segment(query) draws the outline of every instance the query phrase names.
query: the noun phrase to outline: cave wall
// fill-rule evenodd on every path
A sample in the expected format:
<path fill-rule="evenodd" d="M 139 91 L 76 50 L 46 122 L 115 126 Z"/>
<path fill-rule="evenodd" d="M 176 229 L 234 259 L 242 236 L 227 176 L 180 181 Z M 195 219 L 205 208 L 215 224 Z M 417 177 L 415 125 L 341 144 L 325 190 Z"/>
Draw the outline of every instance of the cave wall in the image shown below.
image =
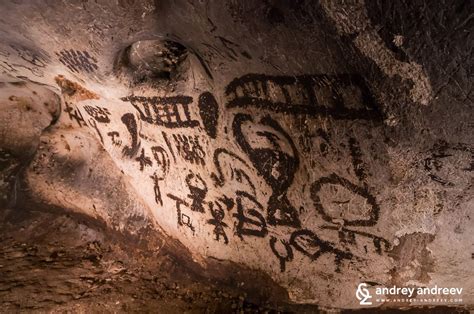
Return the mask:
<path fill-rule="evenodd" d="M 421 4 L 350 3 L 290 1 L 249 2 L 151 1 L 74 1 L 63 3 L 52 1 L 2 2 L 0 58 L 2 109 L 2 148 L 10 170 L 21 164 L 23 193 L 46 204 L 99 219 L 112 228 L 133 233 L 148 225 L 181 242 L 191 253 L 194 261 L 206 268 L 209 260 L 229 261 L 267 274 L 288 292 L 291 301 L 340 308 L 358 307 L 354 289 L 364 280 L 375 285 L 464 286 L 464 301 L 472 304 L 474 283 L 464 279 L 472 275 L 472 167 L 473 163 L 471 77 L 463 56 L 471 53 L 469 26 L 473 26 L 462 1 L 438 14 L 441 4 L 427 8 Z M 12 191 L 22 192 L 5 182 L 6 203 L 13 204 Z M 437 37 L 441 24 L 453 32 Z M 454 57 L 447 58 L 448 51 L 457 51 Z"/>

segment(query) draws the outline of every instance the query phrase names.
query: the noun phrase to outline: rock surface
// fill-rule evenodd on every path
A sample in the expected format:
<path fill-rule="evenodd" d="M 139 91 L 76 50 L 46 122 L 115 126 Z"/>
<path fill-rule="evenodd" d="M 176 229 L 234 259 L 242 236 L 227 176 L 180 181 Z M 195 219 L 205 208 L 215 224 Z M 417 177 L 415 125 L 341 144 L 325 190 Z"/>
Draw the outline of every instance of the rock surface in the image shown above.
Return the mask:
<path fill-rule="evenodd" d="M 473 176 L 474 162 L 472 82 L 472 2 L 442 3 L 362 1 L 151 1 L 143 0 L 46 2 L 33 0 L 1 2 L 0 61 L 0 203 L 2 212 L 0 301 L 11 308 L 32 309 L 115 311 L 166 309 L 177 312 L 280 309 L 311 312 L 319 308 L 354 309 L 361 307 L 354 294 L 359 282 L 368 282 L 374 287 L 462 287 L 464 292 L 457 310 L 474 305 Z M 421 306 L 416 302 L 397 306 Z M 391 305 L 373 304 L 384 309 Z"/>

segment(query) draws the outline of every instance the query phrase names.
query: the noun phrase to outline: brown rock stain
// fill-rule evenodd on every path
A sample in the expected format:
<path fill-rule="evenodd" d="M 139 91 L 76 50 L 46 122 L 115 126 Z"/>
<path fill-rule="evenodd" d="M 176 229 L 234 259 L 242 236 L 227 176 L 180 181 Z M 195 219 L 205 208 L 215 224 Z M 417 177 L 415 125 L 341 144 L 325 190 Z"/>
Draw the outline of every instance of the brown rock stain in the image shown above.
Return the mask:
<path fill-rule="evenodd" d="M 401 237 L 398 245 L 394 246 L 389 255 L 391 257 L 395 260 L 396 265 L 390 272 L 392 279 L 392 284 L 399 286 L 403 286 L 407 281 L 414 280 L 424 283 L 428 283 L 431 279 L 428 272 L 434 272 L 435 261 L 431 255 L 431 253 L 426 246 L 434 240 L 435 236 L 431 234 L 416 232 L 417 233 L 407 234 Z"/>
<path fill-rule="evenodd" d="M 55 80 L 59 87 L 60 87 L 63 94 L 68 96 L 70 100 L 77 101 L 81 101 L 91 99 L 100 99 L 100 96 L 93 92 L 88 90 L 79 84 L 71 81 L 67 79 L 62 75 L 55 76 Z"/>

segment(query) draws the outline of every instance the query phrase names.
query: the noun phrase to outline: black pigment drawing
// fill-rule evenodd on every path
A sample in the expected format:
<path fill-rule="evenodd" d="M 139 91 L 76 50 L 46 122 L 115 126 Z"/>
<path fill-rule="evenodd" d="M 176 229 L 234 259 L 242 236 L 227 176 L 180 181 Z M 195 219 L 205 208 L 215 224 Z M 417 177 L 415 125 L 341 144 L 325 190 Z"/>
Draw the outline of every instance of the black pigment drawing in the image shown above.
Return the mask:
<path fill-rule="evenodd" d="M 245 170 L 240 167 L 240 165 L 244 165 L 246 169 L 250 169 L 247 163 L 240 157 L 224 148 L 217 148 L 214 153 L 213 160 L 217 173 L 212 173 L 211 177 L 216 187 L 223 187 L 227 180 L 233 181 L 234 180 L 238 182 L 246 185 L 250 187 L 253 195 L 256 196 L 256 191 L 255 184 L 251 180 L 249 176 Z M 228 178 L 225 177 L 223 169 L 224 160 L 228 161 L 226 164 L 230 169 L 230 177 Z M 225 157 L 229 157 L 226 159 Z"/>
<path fill-rule="evenodd" d="M 46 67 L 47 63 L 50 61 L 50 57 L 48 53 L 46 51 L 39 49 L 35 49 L 35 50 L 19 45 L 15 45 L 11 44 L 10 47 L 12 47 L 18 54 L 20 58 L 36 67 L 42 68 Z"/>
<path fill-rule="evenodd" d="M 100 142 L 103 144 L 104 144 L 103 136 L 102 135 L 97 125 L 97 124 L 96 120 L 95 120 L 91 118 L 89 120 L 89 125 L 93 127 L 96 131 L 99 137 Z"/>
<path fill-rule="evenodd" d="M 368 191 L 367 187 L 361 187 L 352 183 L 352 182 L 335 174 L 331 174 L 330 176 L 320 178 L 311 185 L 311 197 L 316 209 L 325 221 L 329 222 L 342 217 L 332 217 L 323 206 L 320 195 L 319 196 L 321 189 L 325 186 L 339 186 L 355 196 L 359 196 L 365 200 L 369 207 L 368 213 L 363 212 L 358 219 L 344 219 L 344 225 L 351 226 L 372 226 L 376 224 L 379 218 L 380 209 L 374 196 Z M 362 207 L 360 210 L 363 211 Z"/>
<path fill-rule="evenodd" d="M 305 229 L 301 229 L 293 232 L 290 238 L 289 243 L 298 251 L 312 260 L 316 260 L 323 254 L 334 254 L 337 268 L 335 269 L 338 270 L 340 265 L 340 262 L 345 259 L 350 260 L 353 258 L 353 254 L 350 252 L 341 250 L 335 247 L 333 243 L 320 239 L 313 231 Z"/>
<path fill-rule="evenodd" d="M 225 232 L 225 228 L 228 228 L 228 226 L 223 220 L 225 216 L 225 212 L 222 203 L 218 201 L 214 202 L 209 202 L 209 209 L 213 218 L 206 221 L 208 223 L 215 226 L 213 231 L 215 236 L 215 241 L 220 241 L 221 237 L 222 237 L 225 244 L 228 244 L 229 242 L 228 238 Z M 231 210 L 228 207 L 227 210 Z"/>
<path fill-rule="evenodd" d="M 169 173 L 170 167 L 170 162 L 168 154 L 164 148 L 160 146 L 152 146 L 151 149 L 154 159 L 159 167 L 161 168 L 160 170 L 163 176 L 165 176 Z"/>
<path fill-rule="evenodd" d="M 146 156 L 144 148 L 142 148 L 141 151 L 140 155 L 136 158 L 135 159 L 140 165 L 140 171 L 143 171 L 145 167 L 150 167 L 153 165 L 152 161 L 150 157 Z"/>
<path fill-rule="evenodd" d="M 206 132 L 210 137 L 215 139 L 217 135 L 217 131 L 219 112 L 219 107 L 217 102 L 213 95 L 209 92 L 205 92 L 199 96 L 199 101 L 198 103 L 199 111 L 204 128 Z"/>
<path fill-rule="evenodd" d="M 351 229 L 334 225 L 324 226 L 320 228 L 328 230 L 333 230 L 338 232 L 339 239 L 341 243 L 345 243 L 351 245 L 357 246 L 357 239 L 362 238 L 371 239 L 375 248 L 375 252 L 380 255 L 384 251 L 388 251 L 391 247 L 390 242 L 384 238 L 373 234 L 361 231 Z M 366 251 L 367 254 L 367 248 Z"/>
<path fill-rule="evenodd" d="M 130 146 L 126 145 L 123 149 L 122 151 L 124 156 L 126 156 L 130 158 L 133 158 L 138 152 L 140 148 L 140 142 L 138 136 L 138 126 L 135 117 L 132 113 L 125 113 L 121 118 L 121 120 L 125 125 L 131 137 L 131 144 Z"/>
<path fill-rule="evenodd" d="M 70 103 L 66 102 L 65 103 L 65 107 L 64 112 L 68 113 L 68 116 L 70 120 L 76 121 L 79 127 L 86 126 L 87 126 L 87 124 L 84 119 L 80 111 L 76 108 L 72 107 Z"/>
<path fill-rule="evenodd" d="M 438 140 L 429 151 L 430 156 L 423 161 L 424 170 L 428 171 L 428 176 L 436 183 L 448 188 L 452 188 L 458 185 L 460 180 L 464 173 L 469 173 L 474 171 L 474 148 L 464 143 L 448 143 L 442 140 Z M 445 166 L 450 164 L 449 159 L 458 159 L 459 167 L 454 171 Z M 459 158 L 464 156 L 464 158 Z"/>
<path fill-rule="evenodd" d="M 167 195 L 168 197 L 176 202 L 177 218 L 178 227 L 181 226 L 185 226 L 189 228 L 192 232 L 194 236 L 195 232 L 195 228 L 192 224 L 191 220 L 189 216 L 182 212 L 183 209 L 182 206 L 187 207 L 189 207 L 189 204 L 184 200 L 172 194 L 168 193 Z"/>
<path fill-rule="evenodd" d="M 88 105 L 84 106 L 84 109 L 87 113 L 89 115 L 97 121 L 97 122 L 102 123 L 109 123 L 110 121 L 110 117 L 109 119 L 110 114 L 109 110 L 106 108 L 101 107 L 97 106 L 91 106 Z"/>
<path fill-rule="evenodd" d="M 232 215 L 237 219 L 236 229 L 235 233 L 241 240 L 244 236 L 265 237 L 268 232 L 265 219 L 263 215 L 262 216 L 263 209 L 262 205 L 251 195 L 245 192 L 241 191 L 237 191 L 237 196 L 236 200 L 237 204 L 237 213 Z"/>
<path fill-rule="evenodd" d="M 67 50 L 65 49 L 55 53 L 59 57 L 59 61 L 64 65 L 68 67 L 72 72 L 77 73 L 83 72 L 90 73 L 95 72 L 98 68 L 97 63 L 97 59 L 88 53 L 90 52 L 71 49 Z"/>
<path fill-rule="evenodd" d="M 164 180 L 164 178 L 160 177 L 155 173 L 150 177 L 153 181 L 153 186 L 155 197 L 155 202 L 160 205 L 163 206 L 163 202 L 159 182 L 160 181 Z"/>
<path fill-rule="evenodd" d="M 276 76 L 260 74 L 248 74 L 233 80 L 227 86 L 225 92 L 228 99 L 227 108 L 233 108 L 237 107 L 242 108 L 253 107 L 279 113 L 294 115 L 329 116 L 335 119 L 362 120 L 375 120 L 382 121 L 382 116 L 368 88 L 360 76 L 351 74 L 331 75 Z M 352 104 L 353 93 L 348 90 L 358 90 L 359 98 L 356 105 Z"/>
<path fill-rule="evenodd" d="M 260 120 L 260 125 L 267 127 L 270 131 L 257 131 L 254 138 L 259 137 L 266 138 L 272 147 L 252 147 L 249 138 L 243 133 L 242 129 L 243 123 L 253 123 L 253 119 L 250 115 L 244 114 L 237 114 L 234 118 L 233 127 L 234 136 L 241 149 L 248 155 L 253 165 L 257 170 L 259 175 L 263 177 L 267 183 L 272 189 L 272 194 L 268 202 L 268 223 L 271 225 L 282 225 L 296 227 L 296 228 L 301 226 L 297 209 L 291 204 L 287 197 L 287 190 L 291 186 L 296 172 L 299 166 L 299 159 L 297 150 L 291 138 L 276 121 L 269 116 L 266 116 Z M 284 151 L 282 147 L 285 144 L 291 148 L 291 152 Z"/>
<path fill-rule="evenodd" d="M 129 96 L 121 98 L 123 102 L 130 102 L 139 113 L 140 119 L 145 122 L 169 128 L 193 128 L 199 126 L 199 121 L 192 118 L 189 107 L 193 101 L 192 97 L 186 96 L 158 97 Z"/>
<path fill-rule="evenodd" d="M 292 261 L 294 256 L 293 255 L 293 251 L 290 245 L 287 241 L 283 240 L 279 240 L 275 237 L 271 235 L 269 244 L 271 249 L 274 254 L 278 259 L 280 263 L 280 271 L 283 272 L 286 270 L 286 263 Z M 278 246 L 277 243 L 281 243 Z M 283 250 L 280 249 L 282 246 Z"/>
<path fill-rule="evenodd" d="M 112 144 L 116 146 L 120 146 L 122 145 L 122 141 L 120 139 L 120 134 L 116 131 L 112 131 L 107 133 L 107 135 L 111 138 Z"/>
<path fill-rule="evenodd" d="M 205 154 L 204 150 L 199 142 L 199 138 L 197 135 L 191 136 L 193 135 L 173 134 L 174 141 L 178 155 L 182 157 L 186 161 L 190 162 L 191 164 L 195 164 L 205 166 Z"/>
<path fill-rule="evenodd" d="M 205 211 L 203 204 L 205 198 L 208 190 L 206 183 L 199 174 L 189 173 L 186 177 L 186 183 L 189 189 L 190 193 L 188 196 L 192 201 L 191 206 L 190 205 L 191 210 L 203 213 Z"/>

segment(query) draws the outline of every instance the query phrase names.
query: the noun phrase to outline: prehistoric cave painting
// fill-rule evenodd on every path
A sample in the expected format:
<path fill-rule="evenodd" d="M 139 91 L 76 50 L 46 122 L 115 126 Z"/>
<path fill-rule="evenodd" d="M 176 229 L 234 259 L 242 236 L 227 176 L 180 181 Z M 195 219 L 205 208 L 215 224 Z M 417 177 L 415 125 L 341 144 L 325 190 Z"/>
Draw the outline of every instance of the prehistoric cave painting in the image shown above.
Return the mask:
<path fill-rule="evenodd" d="M 27 65 L 9 62 L 2 60 L 0 62 L 0 69 L 4 69 L 4 73 L 17 73 L 22 69 L 30 71 L 32 74 L 38 77 L 44 77 L 44 73 L 42 69 L 42 66 L 37 66 L 32 63 L 33 62 L 38 63 L 39 65 L 39 60 L 26 58 L 24 55 L 19 54 L 20 58 L 30 63 L 32 65 Z M 0 55 L 8 59 L 9 60 L 10 53 L 8 53 L 4 54 L 0 52 Z M 16 75 L 17 78 L 25 79 L 27 77 Z"/>
<path fill-rule="evenodd" d="M 160 146 L 154 146 L 150 148 L 152 149 L 151 150 L 154 158 L 157 164 L 160 168 L 161 173 L 163 177 L 167 175 L 169 173 L 170 167 L 170 162 L 168 154 L 164 148 Z"/>
<path fill-rule="evenodd" d="M 204 200 L 208 191 L 206 183 L 199 174 L 195 174 L 191 172 L 187 175 L 185 180 L 190 192 L 188 196 L 192 201 L 190 208 L 193 211 L 204 213 L 205 211 L 203 205 Z"/>
<path fill-rule="evenodd" d="M 119 139 L 120 137 L 119 133 L 116 131 L 110 131 L 112 132 L 108 132 L 107 134 L 111 139 L 113 145 L 118 147 L 122 145 L 122 141 Z"/>
<path fill-rule="evenodd" d="M 265 219 L 262 214 L 263 210 L 263 206 L 251 195 L 245 192 L 241 191 L 236 192 L 237 213 L 232 215 L 237 219 L 236 229 L 235 233 L 242 241 L 244 236 L 265 237 L 268 232 Z"/>
<path fill-rule="evenodd" d="M 102 135 L 97 125 L 97 124 L 96 120 L 95 120 L 91 118 L 89 120 L 89 124 L 97 133 L 99 137 L 100 142 L 103 144 L 104 144 L 103 136 Z"/>
<path fill-rule="evenodd" d="M 48 53 L 40 49 L 36 49 L 34 50 L 18 44 L 10 44 L 10 48 L 17 54 L 6 51 L 0 52 L 0 56 L 4 57 L 6 60 L 2 60 L 0 62 L 0 69 L 4 69 L 6 73 L 18 72 L 22 69 L 30 71 L 34 75 L 38 77 L 44 77 L 43 67 L 44 69 L 50 60 Z M 24 61 L 28 63 L 28 65 L 19 60 L 19 63 L 11 63 L 11 58 L 14 54 Z M 24 78 L 26 77 L 21 77 L 17 75 L 18 78 Z"/>
<path fill-rule="evenodd" d="M 349 226 L 358 227 L 371 227 L 376 225 L 379 219 L 380 209 L 375 197 L 371 194 L 365 180 L 368 178 L 369 174 L 366 169 L 366 166 L 363 160 L 363 154 L 358 141 L 354 138 L 349 136 L 348 142 L 339 144 L 339 146 L 347 149 L 350 155 L 353 171 L 359 182 L 356 184 L 334 173 L 320 178 L 313 183 L 310 188 L 310 195 L 317 212 L 323 220 L 330 224 L 321 227 L 321 229 L 326 230 L 325 236 L 337 236 L 338 242 L 337 244 L 346 250 L 350 247 L 350 252 L 355 256 L 362 258 L 368 253 L 368 246 L 374 245 L 376 254 L 382 254 L 382 251 L 387 251 L 390 247 L 390 243 L 385 239 L 377 235 L 362 231 L 354 230 L 350 229 Z M 324 141 L 321 143 L 329 143 L 330 136 L 325 132 L 320 134 Z M 360 250 L 363 247 L 365 251 Z"/>
<path fill-rule="evenodd" d="M 131 113 L 125 113 L 121 118 L 121 120 L 125 125 L 131 137 L 131 144 L 130 146 L 126 145 L 123 149 L 122 151 L 123 155 L 129 158 L 133 158 L 138 152 L 140 148 L 141 144 L 138 137 L 138 127 L 137 122 L 135 116 Z"/>
<path fill-rule="evenodd" d="M 139 112 L 140 119 L 148 123 L 166 127 L 169 128 L 191 128 L 199 126 L 199 121 L 192 119 L 189 106 L 193 101 L 192 97 L 186 96 L 157 97 L 129 96 L 121 98 L 122 101 L 131 103 L 135 109 Z"/>
<path fill-rule="evenodd" d="M 221 236 L 223 239 L 225 244 L 228 244 L 229 242 L 228 238 L 225 232 L 225 228 L 228 228 L 228 226 L 223 220 L 225 216 L 225 212 L 223 206 L 224 204 L 227 208 L 227 211 L 230 211 L 234 205 L 224 200 L 223 202 L 219 201 L 213 202 L 209 202 L 208 206 L 210 211 L 213 218 L 206 221 L 210 224 L 214 226 L 213 232 L 215 236 L 215 241 L 220 241 Z"/>
<path fill-rule="evenodd" d="M 269 199 L 268 204 L 268 223 L 271 225 L 281 225 L 299 228 L 301 225 L 299 218 L 298 212 L 295 207 L 291 204 L 287 197 L 287 190 L 291 186 L 296 172 L 299 166 L 298 152 L 291 138 L 276 121 L 269 116 L 263 117 L 260 121 L 261 129 L 253 128 L 252 135 L 244 135 L 243 128 L 244 123 L 249 123 L 254 125 L 252 117 L 250 115 L 238 113 L 234 118 L 233 125 L 233 133 L 238 144 L 247 155 L 260 176 L 262 176 L 266 182 L 272 189 L 272 194 Z M 254 139 L 259 138 L 261 139 L 257 147 L 253 147 L 250 142 L 250 138 Z"/>
<path fill-rule="evenodd" d="M 163 206 L 163 202 L 162 198 L 161 193 L 159 182 L 160 181 L 164 180 L 164 178 L 163 177 L 159 177 L 156 173 L 149 177 L 153 180 L 153 186 L 155 197 L 155 202 L 160 205 Z"/>
<path fill-rule="evenodd" d="M 81 112 L 76 108 L 73 108 L 70 103 L 66 101 L 65 103 L 65 107 L 64 112 L 68 113 L 68 116 L 71 121 L 76 121 L 79 127 L 86 126 L 87 126 L 87 124 L 84 119 Z"/>
<path fill-rule="evenodd" d="M 142 148 L 141 151 L 140 155 L 136 158 L 135 159 L 140 165 L 140 171 L 143 171 L 145 167 L 150 166 L 148 167 L 152 167 L 153 164 L 151 158 L 147 156 L 146 156 L 144 148 Z"/>
<path fill-rule="evenodd" d="M 176 164 L 176 157 L 172 146 L 170 140 L 167 135 L 163 130 L 161 133 L 166 144 L 173 158 L 173 160 Z"/>
<path fill-rule="evenodd" d="M 205 166 L 205 153 L 202 147 L 199 142 L 199 138 L 197 135 L 191 136 L 193 135 L 172 134 L 177 151 L 178 155 L 182 157 L 186 161 L 190 162 L 192 164 L 200 165 Z"/>
<path fill-rule="evenodd" d="M 355 138 L 351 137 L 349 139 L 349 147 L 351 155 L 354 172 L 361 182 L 365 182 L 363 181 L 367 178 L 367 174 L 366 172 L 364 163 L 362 159 L 362 153 L 359 144 Z"/>
<path fill-rule="evenodd" d="M 215 38 L 219 39 L 223 46 L 227 49 L 226 51 L 226 55 L 231 59 L 235 61 L 239 60 L 237 59 L 238 55 L 232 47 L 236 48 L 237 50 L 239 47 L 239 45 L 223 37 L 219 36 L 215 36 Z"/>
<path fill-rule="evenodd" d="M 214 153 L 213 160 L 217 173 L 218 174 L 212 173 L 211 177 L 216 187 L 223 187 L 227 180 L 228 181 L 237 182 L 244 186 L 250 187 L 252 195 L 256 196 L 256 188 L 254 184 L 251 180 L 248 174 L 238 165 L 244 165 L 246 169 L 251 169 L 243 159 L 235 154 L 229 151 L 224 148 L 217 148 Z M 226 172 L 222 169 L 224 164 L 226 165 L 230 173 L 229 176 L 226 176 Z"/>
<path fill-rule="evenodd" d="M 248 74 L 234 80 L 227 85 L 225 92 L 228 99 L 227 107 L 232 108 L 236 107 L 243 108 L 251 107 L 286 114 L 301 114 L 315 116 L 329 116 L 335 119 L 366 120 L 382 120 L 382 116 L 368 88 L 360 76 L 348 74 L 330 76 L 326 75 L 275 76 L 259 74 Z"/>
<path fill-rule="evenodd" d="M 88 115 L 95 119 L 95 121 L 99 122 L 100 123 L 109 123 L 110 121 L 110 117 L 109 119 L 110 114 L 109 110 L 106 108 L 101 107 L 97 106 L 93 106 L 86 105 L 84 108 Z"/>
<path fill-rule="evenodd" d="M 286 262 L 291 262 L 293 259 L 293 251 L 290 245 L 287 241 L 283 240 L 279 240 L 273 236 L 271 236 L 270 239 L 270 247 L 275 256 L 278 258 L 280 265 L 280 271 L 283 272 L 286 270 Z M 283 254 L 279 248 L 283 248 L 284 252 Z M 280 245 L 276 245 L 279 241 Z"/>
<path fill-rule="evenodd" d="M 0 64 L 0 68 L 3 69 L 4 73 L 13 73 L 18 71 L 11 65 L 7 62 L 2 60 Z"/>
<path fill-rule="evenodd" d="M 424 167 L 431 179 L 444 187 L 453 187 L 460 184 L 464 181 L 467 186 L 470 180 L 472 183 L 472 173 L 474 170 L 474 149 L 463 143 L 449 144 L 444 141 L 438 141 L 430 151 L 430 156 L 424 160 Z"/>
<path fill-rule="evenodd" d="M 153 186 L 155 197 L 155 202 L 163 207 L 163 202 L 161 194 L 160 184 L 159 181 L 163 181 L 169 172 L 170 168 L 170 162 L 169 157 L 166 151 L 163 147 L 159 146 L 152 146 L 151 149 L 154 159 L 159 169 L 150 177 L 153 181 Z"/>
<path fill-rule="evenodd" d="M 72 49 L 68 50 L 65 49 L 55 53 L 59 57 L 59 61 L 64 65 L 68 67 L 68 69 L 75 73 L 85 72 L 87 73 L 91 73 L 98 69 L 97 63 L 97 59 L 92 56 L 86 51 L 81 51 Z"/>
<path fill-rule="evenodd" d="M 315 168 L 317 163 L 319 163 L 322 157 L 327 159 L 331 158 L 330 153 L 333 153 L 338 150 L 335 146 L 336 144 L 332 140 L 331 134 L 328 130 L 324 130 L 321 128 L 319 128 L 314 131 L 310 130 L 308 126 L 306 118 L 302 116 L 303 117 L 298 117 L 297 122 L 301 125 L 302 131 L 298 137 L 298 142 L 301 148 L 302 155 L 307 157 L 306 160 L 308 162 L 308 166 L 312 169 Z M 315 155 L 319 155 L 321 158 L 316 158 Z M 339 153 L 338 155 L 333 157 L 339 158 Z M 302 122 L 299 122 L 301 118 L 303 118 Z M 341 143 L 338 148 L 343 146 Z"/>
<path fill-rule="evenodd" d="M 339 269 L 341 261 L 345 259 L 350 260 L 353 258 L 353 254 L 349 251 L 345 251 L 335 248 L 334 244 L 324 240 L 320 239 L 315 233 L 310 230 L 303 229 L 292 232 L 289 243 L 298 251 L 309 258 L 314 261 L 318 259 L 321 255 L 327 253 L 334 254 L 335 258 L 336 266 L 336 271 L 341 271 Z"/>
<path fill-rule="evenodd" d="M 188 227 L 192 232 L 194 236 L 195 234 L 195 228 L 192 223 L 191 218 L 187 215 L 183 213 L 181 215 L 181 225 Z"/>
<path fill-rule="evenodd" d="M 319 128 L 316 132 L 317 136 L 318 136 L 323 139 L 323 143 L 322 141 L 319 145 L 319 150 L 322 156 L 325 157 L 327 156 L 328 152 L 328 147 L 330 142 L 330 138 L 329 134 L 325 131 Z"/>
<path fill-rule="evenodd" d="M 377 223 L 380 209 L 374 197 L 370 194 L 365 180 L 370 176 L 366 169 L 361 148 L 356 139 L 349 136 L 349 143 L 340 143 L 350 157 L 355 174 L 359 181 L 355 184 L 335 174 L 320 178 L 311 185 L 310 192 L 317 218 L 329 224 L 320 227 L 325 233 L 320 235 L 302 226 L 300 212 L 287 197 L 300 166 L 299 152 L 293 140 L 278 121 L 268 114 L 254 116 L 237 112 L 232 120 L 232 134 L 241 152 L 235 152 L 225 148 L 217 148 L 213 153 L 214 172 L 209 174 L 214 184 L 212 188 L 207 183 L 203 173 L 194 169 L 184 174 L 188 192 L 178 196 L 163 191 L 164 182 L 170 170 L 171 161 L 181 165 L 183 161 L 196 166 L 205 166 L 206 153 L 200 141 L 206 142 L 207 137 L 175 129 L 201 127 L 212 140 L 218 137 L 219 104 L 211 93 L 206 92 L 200 95 L 198 102 L 200 121 L 193 119 L 190 107 L 193 98 L 184 96 L 162 97 L 124 97 L 122 101 L 129 101 L 139 114 L 126 113 L 121 117 L 131 138 L 122 150 L 124 155 L 139 162 L 141 171 L 150 170 L 149 180 L 153 183 L 154 200 L 157 205 L 164 206 L 166 197 L 175 203 L 178 229 L 182 232 L 191 231 L 194 237 L 197 230 L 192 220 L 197 219 L 207 225 L 214 240 L 223 245 L 228 245 L 234 235 L 244 242 L 249 237 L 269 241 L 269 248 L 275 256 L 281 272 L 285 272 L 298 253 L 316 261 L 321 255 L 334 256 L 338 272 L 343 260 L 362 259 L 365 250 L 372 244 L 378 254 L 389 249 L 391 244 L 385 239 L 365 231 L 354 230 L 349 227 L 371 227 Z M 378 120 L 380 116 L 364 85 L 360 82 L 338 81 L 332 77 L 322 76 L 298 76 L 292 79 L 284 77 L 260 77 L 251 82 L 256 77 L 244 76 L 243 85 L 228 84 L 235 89 L 228 93 L 228 108 L 251 106 L 285 114 L 325 115 L 340 119 Z M 149 151 L 141 147 L 140 139 L 156 142 L 150 134 L 139 135 L 138 128 L 141 121 L 175 130 L 160 129 L 163 146 L 155 146 Z M 319 146 L 321 159 L 340 148 L 333 148 L 329 132 L 319 128 L 311 135 L 321 137 Z M 254 179 L 267 183 L 272 190 L 263 206 L 257 197 L 257 186 Z M 90 107 L 85 110 L 97 123 L 106 123 L 110 113 L 102 111 L 100 107 Z M 209 199 L 211 192 L 220 189 L 236 194 Z M 108 132 L 113 141 L 119 141 L 119 133 Z M 306 152 L 311 153 L 314 143 L 310 140 Z M 298 87 L 306 86 L 302 93 L 298 93 L 292 84 Z M 350 99 L 349 94 L 356 95 L 354 100 Z M 269 108 L 276 103 L 276 111 Z M 286 227 L 282 229 L 272 230 L 280 226 Z M 281 109 L 285 106 L 291 109 Z"/>
<path fill-rule="evenodd" d="M 42 68 L 46 67 L 47 64 L 50 59 L 50 57 L 47 52 L 40 50 L 34 51 L 30 49 L 23 46 L 17 45 L 13 45 L 14 44 L 10 45 L 10 47 L 15 50 L 20 58 L 36 67 Z"/>
<path fill-rule="evenodd" d="M 140 138 L 145 140 L 148 141 L 153 141 L 155 140 L 141 132 L 138 133 L 138 134 Z"/>
<path fill-rule="evenodd" d="M 373 244 L 375 248 L 375 252 L 380 255 L 382 254 L 382 251 L 388 251 L 391 247 L 390 242 L 384 238 L 365 232 L 356 230 L 352 230 L 348 228 L 334 225 L 324 226 L 320 227 L 327 230 L 333 230 L 338 232 L 339 239 L 341 243 L 357 246 L 357 238 L 364 238 L 372 240 Z M 364 246 L 365 252 L 363 253 L 368 253 L 368 250 L 366 246 Z"/>
<path fill-rule="evenodd" d="M 184 200 L 176 196 L 171 194 L 167 194 L 168 197 L 176 202 L 177 218 L 178 227 L 181 226 L 185 226 L 189 228 L 192 232 L 194 236 L 195 232 L 195 228 L 192 224 L 190 217 L 182 212 L 182 207 L 180 206 L 184 206 L 189 208 L 189 204 Z"/>
<path fill-rule="evenodd" d="M 216 100 L 212 94 L 207 91 L 199 96 L 198 106 L 200 115 L 203 122 L 204 130 L 211 138 L 215 139 L 217 135 L 217 129 L 219 113 L 219 107 Z"/>
<path fill-rule="evenodd" d="M 335 174 L 332 174 L 326 177 L 322 177 L 312 184 L 311 189 L 311 197 L 315 207 L 318 212 L 325 221 L 333 223 L 342 220 L 344 225 L 351 226 L 372 226 L 377 223 L 379 216 L 380 208 L 376 201 L 375 197 L 371 195 L 366 187 L 360 187 L 341 177 Z M 323 206 L 323 197 L 320 195 L 324 195 L 325 204 Z M 358 200 L 357 204 L 354 203 Z"/>

